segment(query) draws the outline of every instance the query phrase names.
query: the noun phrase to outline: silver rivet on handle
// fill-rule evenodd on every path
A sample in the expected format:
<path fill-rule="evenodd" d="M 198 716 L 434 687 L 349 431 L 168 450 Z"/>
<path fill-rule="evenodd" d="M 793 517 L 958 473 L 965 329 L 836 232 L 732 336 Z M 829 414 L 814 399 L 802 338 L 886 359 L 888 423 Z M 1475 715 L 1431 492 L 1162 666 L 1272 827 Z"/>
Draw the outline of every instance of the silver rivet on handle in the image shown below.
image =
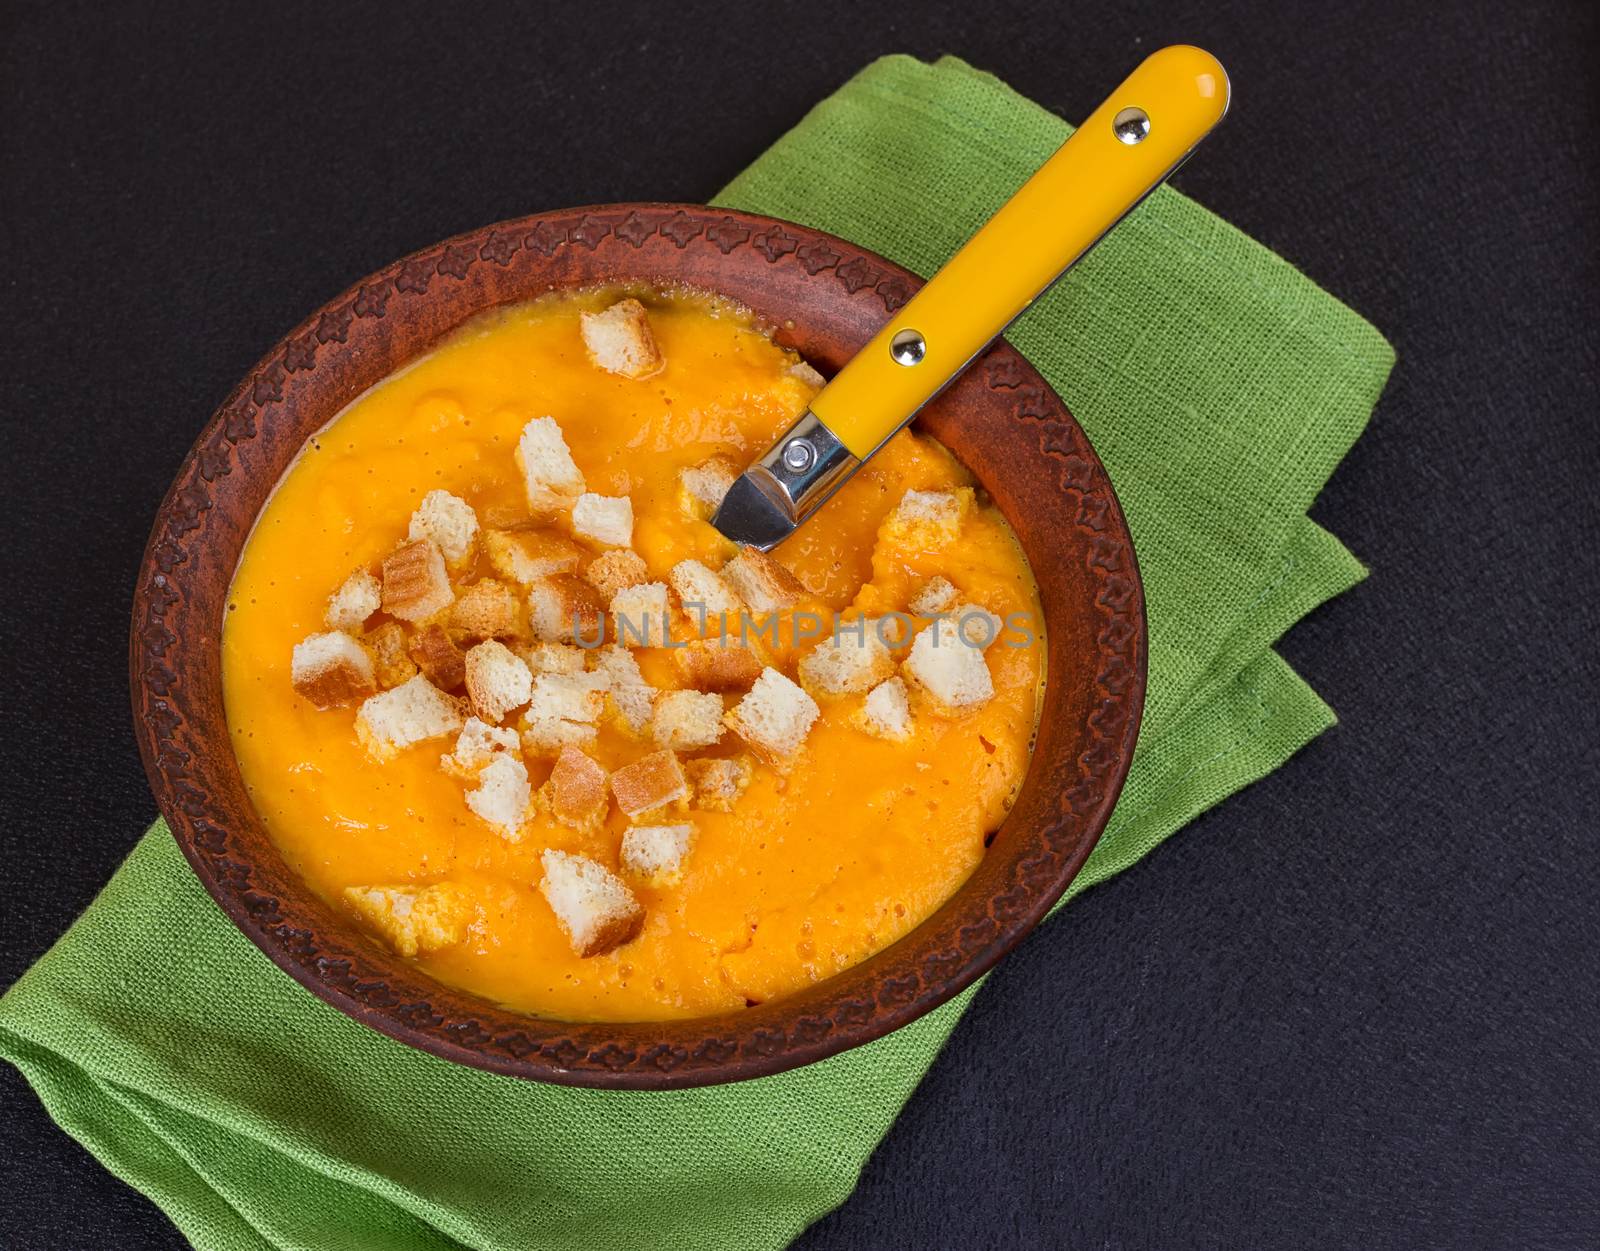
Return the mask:
<path fill-rule="evenodd" d="M 785 467 L 796 473 L 803 472 L 811 466 L 815 458 L 815 450 L 812 444 L 804 438 L 796 438 L 789 441 L 783 449 L 782 458 Z"/>
<path fill-rule="evenodd" d="M 895 333 L 891 341 L 891 355 L 898 364 L 908 367 L 917 365 L 924 359 L 926 351 L 926 342 L 919 331 L 908 328 Z"/>
<path fill-rule="evenodd" d="M 1124 144 L 1132 146 L 1140 143 L 1149 135 L 1151 123 L 1148 114 L 1140 108 L 1130 106 L 1118 112 L 1113 121 L 1113 128 L 1117 138 Z"/>

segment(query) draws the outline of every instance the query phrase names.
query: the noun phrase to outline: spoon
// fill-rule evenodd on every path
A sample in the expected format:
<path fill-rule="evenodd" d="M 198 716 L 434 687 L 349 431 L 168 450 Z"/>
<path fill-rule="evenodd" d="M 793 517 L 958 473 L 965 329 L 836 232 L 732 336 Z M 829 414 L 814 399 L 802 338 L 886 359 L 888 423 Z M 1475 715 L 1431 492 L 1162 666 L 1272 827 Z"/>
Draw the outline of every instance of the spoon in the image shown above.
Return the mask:
<path fill-rule="evenodd" d="M 931 399 L 952 382 L 1021 313 L 1184 161 L 1227 112 L 1230 80 L 1218 61 L 1202 49 L 1177 44 L 1151 54 L 829 383 L 814 396 L 807 411 L 734 482 L 712 520 L 719 531 L 736 542 L 768 551 L 786 539 Z"/>

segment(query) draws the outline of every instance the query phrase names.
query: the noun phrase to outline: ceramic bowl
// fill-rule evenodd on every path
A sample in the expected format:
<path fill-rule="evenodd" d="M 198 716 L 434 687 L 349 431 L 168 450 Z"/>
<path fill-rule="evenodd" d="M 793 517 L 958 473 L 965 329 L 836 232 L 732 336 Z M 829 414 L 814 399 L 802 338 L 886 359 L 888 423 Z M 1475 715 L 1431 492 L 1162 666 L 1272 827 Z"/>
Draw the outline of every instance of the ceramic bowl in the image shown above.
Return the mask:
<path fill-rule="evenodd" d="M 132 698 L 141 753 L 159 806 L 198 876 L 231 920 L 291 977 L 356 1021 L 452 1061 L 529 1079 L 610 1088 L 675 1088 L 750 1078 L 818 1060 L 899 1028 L 952 997 L 989 969 L 1041 919 L 1083 865 L 1110 815 L 1132 758 L 1145 689 L 1146 639 L 1141 583 L 1125 519 L 1099 459 L 1061 400 L 1015 350 L 999 341 L 917 418 L 974 473 L 1015 529 L 1037 578 L 1047 626 L 1047 687 L 1036 745 L 1020 796 L 972 877 L 938 911 L 890 948 L 804 992 L 731 1014 L 671 1022 L 591 1023 L 532 1018 L 438 983 L 361 932 L 288 869 L 248 798 L 225 724 L 219 645 L 228 587 L 254 519 L 305 440 L 360 394 L 481 310 L 557 289 L 629 281 L 688 285 L 732 296 L 778 330 L 777 337 L 831 374 L 920 287 L 915 275 L 837 237 L 777 219 L 692 205 L 633 203 L 552 212 L 475 231 L 408 257 L 357 284 L 299 325 L 250 372 L 204 429 L 160 507 L 138 580 L 130 644 Z"/>

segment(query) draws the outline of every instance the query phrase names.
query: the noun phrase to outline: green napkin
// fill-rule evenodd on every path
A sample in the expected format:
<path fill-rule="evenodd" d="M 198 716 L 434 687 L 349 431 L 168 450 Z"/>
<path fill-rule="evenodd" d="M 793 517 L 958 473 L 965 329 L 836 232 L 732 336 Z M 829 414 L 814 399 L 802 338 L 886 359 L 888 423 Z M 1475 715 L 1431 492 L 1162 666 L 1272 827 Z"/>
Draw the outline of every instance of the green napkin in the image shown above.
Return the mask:
<path fill-rule="evenodd" d="M 302 990 L 241 937 L 209 900 L 158 822 L 70 932 L 0 1000 L 0 1051 L 24 1071 L 54 1118 L 118 1175 L 150 1196 L 203 1248 L 778 1248 L 850 1194 L 861 1168 L 961 1016 L 974 990 L 887 1039 L 796 1072 L 721 1088 L 651 1094 L 593 1092 L 526 1083 L 451 1066 L 356 1025 Z M 1330 709 L 1268 648 L 1299 616 L 1360 580 L 1364 570 L 1305 510 L 1363 425 L 1394 360 L 1376 331 L 1282 261 L 1177 192 L 1160 190 L 1009 335 L 1066 399 L 1106 461 L 1134 528 L 1150 609 L 1150 689 L 1141 743 L 1120 807 L 1072 894 L 1128 866 L 1200 811 L 1273 769 L 1333 721 Z M 931 66 L 896 56 L 874 63 L 825 101 L 721 195 L 721 202 L 825 227 L 927 275 L 1067 136 L 1065 123 L 953 58 Z"/>

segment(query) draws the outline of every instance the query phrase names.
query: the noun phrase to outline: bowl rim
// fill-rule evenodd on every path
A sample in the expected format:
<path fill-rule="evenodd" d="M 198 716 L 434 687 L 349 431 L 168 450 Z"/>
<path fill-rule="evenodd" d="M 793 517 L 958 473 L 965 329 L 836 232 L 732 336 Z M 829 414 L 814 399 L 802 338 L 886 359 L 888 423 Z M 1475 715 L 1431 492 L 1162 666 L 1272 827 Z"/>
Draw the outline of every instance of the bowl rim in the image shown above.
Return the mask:
<path fill-rule="evenodd" d="M 764 215 L 692 204 L 640 201 L 556 210 L 483 226 L 409 255 L 355 283 L 296 326 L 245 375 L 203 428 L 157 510 L 135 590 L 128 650 L 136 740 L 158 806 L 195 873 L 228 918 L 283 971 L 352 1019 L 444 1059 L 506 1075 L 571 1085 L 621 1089 L 682 1088 L 770 1075 L 870 1042 L 926 1014 L 969 986 L 1026 936 L 1064 893 L 1102 834 L 1131 765 L 1145 697 L 1147 646 L 1143 593 L 1131 537 L 1111 482 L 1082 429 L 1041 376 L 1002 338 L 917 419 L 957 452 L 1010 519 L 1045 593 L 1039 557 L 1060 549 L 1080 557 L 1048 572 L 1084 602 L 1083 670 L 1058 674 L 1060 641 L 1046 605 L 1048 668 L 1037 743 L 1018 802 L 973 875 L 940 908 L 891 946 L 803 991 L 734 1014 L 644 1022 L 576 1022 L 527 1016 L 436 981 L 367 936 L 318 898 L 282 861 L 245 793 L 221 707 L 220 634 L 237 556 L 282 467 L 246 517 L 239 504 L 319 426 L 395 367 L 385 359 L 413 359 L 477 310 L 658 267 L 655 280 L 719 290 L 752 307 L 795 347 L 827 322 L 822 356 L 846 357 L 916 292 L 922 281 L 901 266 L 829 233 Z M 1066 735 L 1049 703 L 1056 682 L 1082 684 L 1080 733 Z M 826 315 L 771 318 L 760 299 L 787 309 L 814 298 Z M 1024 489 L 1052 528 L 1020 502 Z M 323 416 L 307 428 L 296 404 Z M 728 275 L 726 287 L 694 277 Z"/>

